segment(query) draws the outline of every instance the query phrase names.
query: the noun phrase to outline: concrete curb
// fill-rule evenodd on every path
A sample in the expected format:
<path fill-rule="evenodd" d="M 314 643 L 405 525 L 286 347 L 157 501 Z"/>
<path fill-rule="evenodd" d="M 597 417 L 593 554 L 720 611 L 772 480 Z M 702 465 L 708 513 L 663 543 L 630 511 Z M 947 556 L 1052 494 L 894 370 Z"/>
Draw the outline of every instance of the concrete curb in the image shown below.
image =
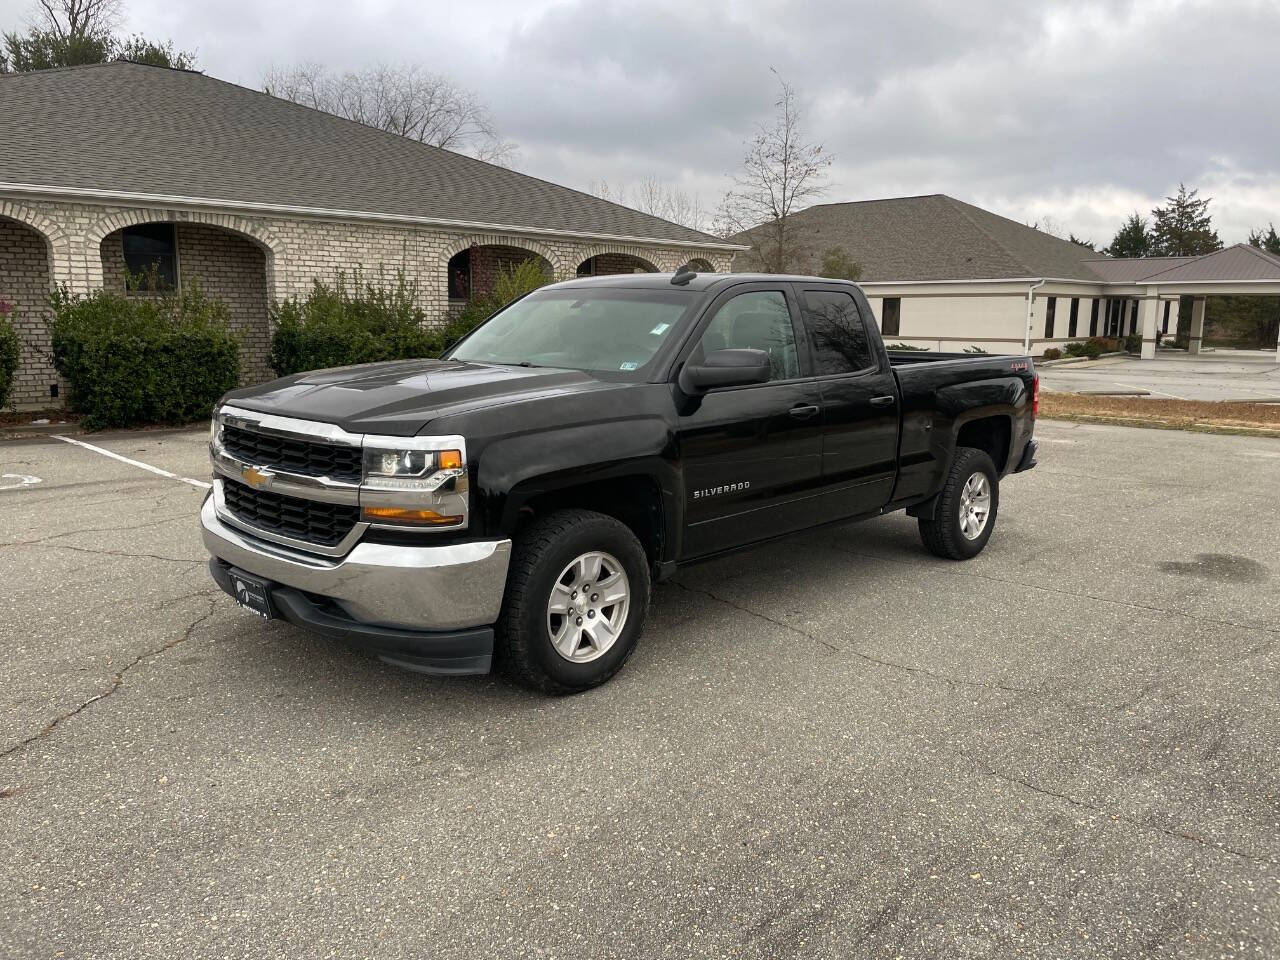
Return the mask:
<path fill-rule="evenodd" d="M 1097 357 L 1065 357 L 1055 360 L 1036 360 L 1037 368 L 1086 363 L 1094 363 L 1104 359 L 1129 356 L 1134 356 L 1121 351 L 1101 354 Z"/>

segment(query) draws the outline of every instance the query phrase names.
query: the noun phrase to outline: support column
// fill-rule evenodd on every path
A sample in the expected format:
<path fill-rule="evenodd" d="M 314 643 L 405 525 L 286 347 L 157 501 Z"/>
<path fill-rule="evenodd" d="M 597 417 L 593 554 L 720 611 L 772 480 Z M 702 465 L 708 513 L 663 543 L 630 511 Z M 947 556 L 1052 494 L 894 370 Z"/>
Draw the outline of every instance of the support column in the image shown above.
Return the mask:
<path fill-rule="evenodd" d="M 1139 323 L 1138 328 L 1142 336 L 1141 353 L 1141 359 L 1155 359 L 1158 339 L 1158 321 L 1161 302 L 1156 291 L 1152 289 L 1144 298 L 1139 301 Z"/>
<path fill-rule="evenodd" d="M 1206 297 L 1195 297 L 1193 303 L 1193 307 L 1190 326 L 1188 348 L 1188 353 L 1192 355 L 1197 354 L 1201 351 L 1204 327 L 1206 303 Z"/>

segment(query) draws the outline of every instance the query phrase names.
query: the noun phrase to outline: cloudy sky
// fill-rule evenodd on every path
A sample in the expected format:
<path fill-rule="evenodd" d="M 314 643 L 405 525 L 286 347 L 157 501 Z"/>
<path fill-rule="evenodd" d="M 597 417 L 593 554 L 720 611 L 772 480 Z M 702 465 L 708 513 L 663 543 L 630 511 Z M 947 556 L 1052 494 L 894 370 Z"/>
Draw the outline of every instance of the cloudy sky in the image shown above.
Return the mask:
<path fill-rule="evenodd" d="M 891 3 L 765 0 L 683 2 L 586 0 L 391 0 L 279 2 L 272 0 L 127 0 L 127 27 L 195 49 L 204 70 L 227 80 L 260 87 L 265 69 L 313 59 L 340 69 L 414 60 L 475 90 L 491 107 L 502 134 L 518 144 L 517 169 L 582 189 L 602 178 L 616 184 L 655 175 L 715 203 L 741 158 L 743 141 L 771 111 L 777 87 L 770 66 L 789 79 L 804 99 L 807 130 L 836 156 L 826 199 L 846 201 L 942 191 L 1026 222 L 1049 217 L 1065 231 L 1106 244 L 1125 214 L 1149 209 L 1183 180 L 1214 199 L 1213 212 L 1224 242 L 1243 240 L 1249 228 L 1280 220 L 1280 4 L 1273 0 L 1144 0 L 1092 3 L 897 0 Z M 18 25 L 27 0 L 0 0 L 0 22 Z"/>

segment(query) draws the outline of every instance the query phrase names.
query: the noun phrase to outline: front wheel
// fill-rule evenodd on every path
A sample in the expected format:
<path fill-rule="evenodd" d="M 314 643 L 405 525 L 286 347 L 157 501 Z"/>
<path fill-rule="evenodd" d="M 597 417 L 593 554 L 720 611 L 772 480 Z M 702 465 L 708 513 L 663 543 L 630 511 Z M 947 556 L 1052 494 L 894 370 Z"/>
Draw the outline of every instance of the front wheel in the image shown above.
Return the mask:
<path fill-rule="evenodd" d="M 986 452 L 975 448 L 959 447 L 937 501 L 932 519 L 921 517 L 918 522 L 922 541 L 931 552 L 940 557 L 959 560 L 972 558 L 982 551 L 990 538 L 997 518 L 999 498 L 999 478 L 993 462 Z"/>
<path fill-rule="evenodd" d="M 594 687 L 608 680 L 629 659 L 643 628 L 651 588 L 646 554 L 630 528 L 614 518 L 588 510 L 559 510 L 534 521 L 518 538 L 512 559 L 497 632 L 499 664 L 520 682 L 548 693 L 570 693 Z"/>

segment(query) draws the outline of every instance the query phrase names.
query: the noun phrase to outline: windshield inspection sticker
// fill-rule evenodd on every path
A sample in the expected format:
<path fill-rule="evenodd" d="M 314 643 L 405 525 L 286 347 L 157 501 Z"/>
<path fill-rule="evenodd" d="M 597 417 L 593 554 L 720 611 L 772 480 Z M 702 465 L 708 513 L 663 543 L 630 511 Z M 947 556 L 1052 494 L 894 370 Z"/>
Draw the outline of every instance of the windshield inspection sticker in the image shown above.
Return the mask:
<path fill-rule="evenodd" d="M 660 323 L 650 331 L 651 335 L 662 335 L 672 325 L 665 323 Z"/>
<path fill-rule="evenodd" d="M 624 371 L 633 371 L 638 369 L 639 365 L 637 362 L 627 361 L 620 364 L 619 370 Z"/>

